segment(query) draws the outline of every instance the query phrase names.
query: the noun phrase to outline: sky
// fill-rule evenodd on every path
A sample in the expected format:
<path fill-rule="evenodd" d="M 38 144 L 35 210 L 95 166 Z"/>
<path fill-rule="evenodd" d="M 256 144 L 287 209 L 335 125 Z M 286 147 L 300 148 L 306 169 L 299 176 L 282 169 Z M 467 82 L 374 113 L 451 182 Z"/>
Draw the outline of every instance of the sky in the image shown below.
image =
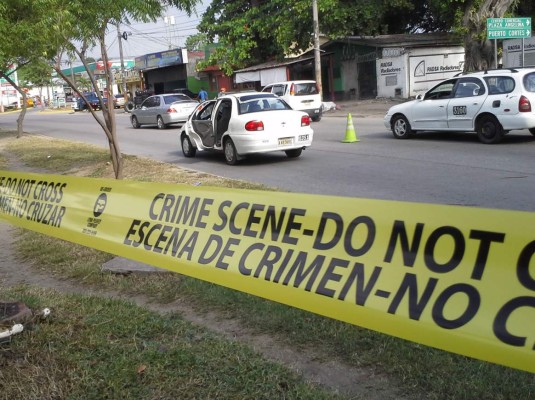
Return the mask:
<path fill-rule="evenodd" d="M 187 37 L 195 34 L 198 32 L 196 28 L 201 21 L 202 15 L 212 0 L 202 0 L 196 8 L 197 13 L 189 16 L 186 13 L 175 8 L 169 9 L 164 18 L 160 18 L 156 23 L 133 23 L 129 25 L 121 25 L 121 32 L 127 32 L 128 39 L 122 41 L 123 45 L 123 54 L 125 59 L 133 59 L 138 56 L 150 53 L 163 51 L 180 47 L 184 47 Z M 106 40 L 108 48 L 108 56 L 112 59 L 119 59 L 120 54 L 119 49 L 117 31 L 115 28 L 111 28 Z M 97 60 L 101 57 L 99 48 L 95 48 L 89 54 Z"/>

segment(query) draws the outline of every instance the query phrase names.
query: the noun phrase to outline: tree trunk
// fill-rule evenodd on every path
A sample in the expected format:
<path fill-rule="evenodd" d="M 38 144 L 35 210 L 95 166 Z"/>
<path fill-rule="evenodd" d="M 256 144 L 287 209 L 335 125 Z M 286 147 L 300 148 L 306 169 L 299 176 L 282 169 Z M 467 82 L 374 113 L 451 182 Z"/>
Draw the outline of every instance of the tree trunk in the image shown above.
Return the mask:
<path fill-rule="evenodd" d="M 478 6 L 472 1 L 467 1 L 462 21 L 462 25 L 465 30 L 464 38 L 465 54 L 464 72 L 490 69 L 499 67 L 494 63 L 494 47 L 492 42 L 486 39 L 486 30 L 487 18 L 502 18 L 510 7 L 519 0 L 483 0 L 482 4 Z"/>
<path fill-rule="evenodd" d="M 17 92 L 21 94 L 23 98 L 22 110 L 17 119 L 17 136 L 15 137 L 19 138 L 22 137 L 23 133 L 23 123 L 26 112 L 26 98 L 27 100 L 26 94 L 11 78 L 9 75 L 5 74 L 1 73 L 3 74 L 0 74 L 4 78 L 15 88 Z"/>

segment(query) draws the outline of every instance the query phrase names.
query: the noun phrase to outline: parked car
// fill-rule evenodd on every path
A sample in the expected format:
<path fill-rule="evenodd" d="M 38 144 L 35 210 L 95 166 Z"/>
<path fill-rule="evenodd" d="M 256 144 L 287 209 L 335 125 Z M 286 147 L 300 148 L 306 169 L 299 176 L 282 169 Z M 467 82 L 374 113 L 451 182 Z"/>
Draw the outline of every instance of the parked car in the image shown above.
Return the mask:
<path fill-rule="evenodd" d="M 265 86 L 262 90 L 262 92 L 274 93 L 288 103 L 292 109 L 306 112 L 309 114 L 313 121 L 320 121 L 323 112 L 321 95 L 320 94 L 316 82 L 309 80 L 300 80 L 296 81 L 288 81 L 275 83 Z"/>
<path fill-rule="evenodd" d="M 125 106 L 125 99 L 123 94 L 117 94 L 115 95 L 114 106 L 116 108 L 121 108 Z"/>
<path fill-rule="evenodd" d="M 132 110 L 130 119 L 133 127 L 137 129 L 143 125 L 156 125 L 160 129 L 164 129 L 170 125 L 184 123 L 199 104 L 198 102 L 183 94 L 164 94 L 160 95 L 154 95 L 147 98 L 141 103 L 140 107 Z"/>
<path fill-rule="evenodd" d="M 449 131 L 476 132 L 479 140 L 487 145 L 500 142 L 504 135 L 511 130 L 528 129 L 535 136 L 535 68 L 514 68 L 493 70 L 463 74 L 441 82 L 422 95 L 418 95 L 415 100 L 390 107 L 384 118 L 384 123 L 397 139 L 405 139 L 419 131 Z"/>
<path fill-rule="evenodd" d="M 251 154 L 284 151 L 289 158 L 299 157 L 304 149 L 312 145 L 313 131 L 310 126 L 310 116 L 306 113 L 294 110 L 285 102 L 274 94 L 269 93 L 247 92 L 246 93 L 228 94 L 217 99 L 207 101 L 199 105 L 183 126 L 180 135 L 182 150 L 185 157 L 194 157 L 197 150 L 212 150 L 224 153 L 227 164 L 233 165 L 246 156 Z"/>
<path fill-rule="evenodd" d="M 86 98 L 89 104 L 94 110 L 98 110 L 101 109 L 101 104 L 97 95 L 96 92 L 88 92 L 83 94 Z M 76 111 L 81 111 L 89 109 L 87 104 L 81 96 L 77 100 L 77 107 L 73 109 Z M 104 108 L 105 107 L 107 106 L 108 100 L 106 97 L 103 97 Z"/>

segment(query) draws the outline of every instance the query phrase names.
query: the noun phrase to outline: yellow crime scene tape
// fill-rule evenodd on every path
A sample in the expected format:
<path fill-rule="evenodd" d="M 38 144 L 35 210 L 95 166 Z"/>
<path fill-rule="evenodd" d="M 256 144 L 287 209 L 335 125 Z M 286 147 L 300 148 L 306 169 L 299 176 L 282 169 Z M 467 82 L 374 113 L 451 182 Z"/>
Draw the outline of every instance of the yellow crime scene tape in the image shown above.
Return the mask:
<path fill-rule="evenodd" d="M 448 351 L 535 373 L 535 213 L 339 197 L 88 178 L 0 171 L 0 217 L 14 225 L 132 259 L 360 326 Z"/>

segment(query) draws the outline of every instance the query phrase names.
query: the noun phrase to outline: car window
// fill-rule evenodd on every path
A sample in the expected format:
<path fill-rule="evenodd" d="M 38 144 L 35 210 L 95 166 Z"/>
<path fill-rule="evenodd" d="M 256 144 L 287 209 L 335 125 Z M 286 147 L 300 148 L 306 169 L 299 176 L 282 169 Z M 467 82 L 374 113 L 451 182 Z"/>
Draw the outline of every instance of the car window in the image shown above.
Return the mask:
<path fill-rule="evenodd" d="M 491 76 L 489 77 L 484 77 L 489 89 L 489 94 L 491 95 L 508 93 L 512 92 L 515 88 L 515 81 L 512 77 L 506 76 Z"/>
<path fill-rule="evenodd" d="M 267 86 L 261 91 L 264 92 L 272 92 L 272 86 Z"/>
<path fill-rule="evenodd" d="M 141 107 L 148 107 L 146 108 L 153 106 L 151 105 L 152 103 L 152 99 L 154 98 L 150 97 L 146 99 L 145 99 L 141 105 Z"/>
<path fill-rule="evenodd" d="M 273 93 L 279 96 L 284 96 L 285 89 L 285 85 L 275 85 L 273 88 L 272 93 Z"/>
<path fill-rule="evenodd" d="M 535 92 L 535 72 L 533 72 L 528 74 L 527 74 L 524 76 L 523 83 L 526 90 L 527 91 L 531 92 Z"/>
<path fill-rule="evenodd" d="M 294 95 L 297 96 L 303 96 L 315 94 L 319 94 L 318 93 L 317 87 L 315 82 L 311 82 L 309 83 L 298 83 L 294 84 Z"/>
<path fill-rule="evenodd" d="M 456 98 L 471 97 L 483 95 L 485 93 L 485 89 L 483 83 L 479 79 L 475 78 L 462 78 L 458 83 L 455 89 L 454 97 Z"/>
<path fill-rule="evenodd" d="M 177 94 L 173 95 L 163 96 L 163 97 L 165 104 L 170 104 L 174 102 L 181 101 L 189 101 L 192 99 L 191 98 L 185 95 L 181 94 Z"/>
<path fill-rule="evenodd" d="M 454 86 L 457 80 L 450 80 L 443 82 L 428 91 L 424 96 L 424 100 L 434 100 L 439 99 L 450 98 Z"/>
<path fill-rule="evenodd" d="M 245 114 L 255 112 L 267 111 L 274 110 L 287 110 L 291 109 L 284 101 L 279 98 L 275 97 L 264 98 L 255 98 L 246 100 L 239 103 L 239 114 Z"/>
<path fill-rule="evenodd" d="M 200 110 L 198 111 L 195 119 L 200 120 L 210 120 L 211 118 L 212 112 L 215 105 L 215 102 L 211 102 L 206 105 Z"/>

